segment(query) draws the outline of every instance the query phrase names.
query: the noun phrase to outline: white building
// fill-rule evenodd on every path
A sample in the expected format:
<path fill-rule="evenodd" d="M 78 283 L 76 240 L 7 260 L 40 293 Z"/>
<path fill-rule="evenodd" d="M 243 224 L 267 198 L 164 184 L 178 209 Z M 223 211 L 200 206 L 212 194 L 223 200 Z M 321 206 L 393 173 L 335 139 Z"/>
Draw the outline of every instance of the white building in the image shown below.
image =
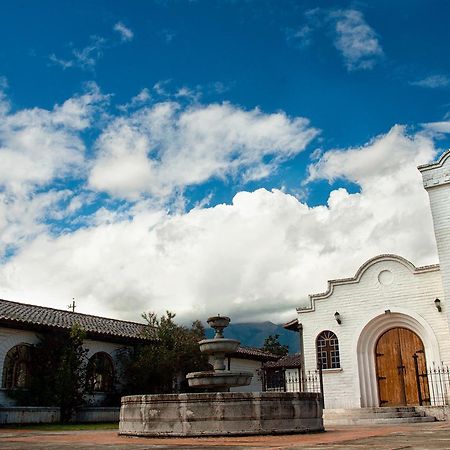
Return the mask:
<path fill-rule="evenodd" d="M 450 149 L 437 162 L 419 167 L 425 188 L 429 195 L 440 264 L 426 267 L 417 267 L 399 255 L 379 255 L 364 263 L 353 277 L 329 281 L 326 292 L 309 296 L 310 306 L 297 309 L 297 320 L 286 324 L 286 328 L 293 329 L 298 327 L 302 341 L 305 371 L 314 370 L 321 364 L 323 371 L 324 395 L 326 408 L 352 408 L 359 407 L 440 404 L 448 403 L 446 379 L 436 384 L 431 373 L 427 375 L 427 368 L 442 367 L 450 363 Z"/>
<path fill-rule="evenodd" d="M 87 333 L 83 345 L 87 352 L 88 363 L 86 368 L 90 394 L 88 399 L 91 404 L 102 404 L 113 391 L 120 386 L 119 371 L 119 353 L 125 348 L 129 348 L 138 343 L 150 343 L 155 341 L 148 338 L 148 327 L 144 324 L 112 319 L 33 305 L 9 301 L 0 299 L 0 408 L 14 405 L 15 401 L 8 395 L 8 391 L 26 389 L 30 374 L 29 360 L 30 356 L 30 346 L 38 343 L 43 333 L 51 334 L 60 331 L 69 331 L 74 324 L 77 324 Z"/>
<path fill-rule="evenodd" d="M 43 334 L 53 334 L 59 331 L 69 331 L 74 324 L 78 324 L 86 333 L 86 338 L 83 343 L 88 361 L 86 377 L 89 389 L 88 399 L 90 405 L 101 405 L 106 404 L 115 397 L 121 386 L 120 355 L 125 348 L 131 348 L 137 344 L 155 344 L 156 340 L 149 337 L 149 328 L 146 324 L 119 320 L 15 302 L 0 299 L 0 423 L 2 409 L 14 406 L 16 402 L 9 394 L 13 391 L 26 389 L 31 376 L 30 359 L 31 346 L 38 343 Z M 227 370 L 253 372 L 251 385 L 232 389 L 234 391 L 262 391 L 262 386 L 260 373 L 264 362 L 278 360 L 277 356 L 257 348 L 239 347 L 236 352 L 227 356 Z"/>

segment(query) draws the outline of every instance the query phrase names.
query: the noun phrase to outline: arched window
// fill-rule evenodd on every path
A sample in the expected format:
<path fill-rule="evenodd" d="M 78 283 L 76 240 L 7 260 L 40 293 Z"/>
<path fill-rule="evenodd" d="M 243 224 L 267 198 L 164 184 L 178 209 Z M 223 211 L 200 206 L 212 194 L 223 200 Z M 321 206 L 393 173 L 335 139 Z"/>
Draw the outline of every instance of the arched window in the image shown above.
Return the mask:
<path fill-rule="evenodd" d="M 114 366 L 110 355 L 104 352 L 96 352 L 89 360 L 87 367 L 87 388 L 92 392 L 108 392 L 112 390 L 114 377 Z"/>
<path fill-rule="evenodd" d="M 6 389 L 24 389 L 29 386 L 30 376 L 30 367 L 31 355 L 30 346 L 26 344 L 20 344 L 11 348 L 7 353 L 5 357 L 3 369 L 2 387 Z"/>
<path fill-rule="evenodd" d="M 325 369 L 340 368 L 340 364 L 339 345 L 338 340 L 336 336 L 333 332 L 327 330 L 320 333 L 317 338 L 316 343 L 317 355 L 317 359 L 318 367 Z"/>

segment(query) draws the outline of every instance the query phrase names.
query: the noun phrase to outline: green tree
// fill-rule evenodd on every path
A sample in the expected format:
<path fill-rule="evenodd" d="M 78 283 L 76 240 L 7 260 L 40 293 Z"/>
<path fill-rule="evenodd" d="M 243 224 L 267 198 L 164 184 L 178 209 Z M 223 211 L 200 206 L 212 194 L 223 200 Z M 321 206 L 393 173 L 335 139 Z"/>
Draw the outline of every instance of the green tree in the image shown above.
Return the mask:
<path fill-rule="evenodd" d="M 265 340 L 263 345 L 262 350 L 272 353 L 276 355 L 283 356 L 287 355 L 289 352 L 289 346 L 287 345 L 282 345 L 279 341 L 279 334 L 274 334 L 276 335 L 269 335 Z"/>
<path fill-rule="evenodd" d="M 204 338 L 204 329 L 200 321 L 195 321 L 190 328 L 176 324 L 174 320 L 175 314 L 168 311 L 160 318 L 154 313 L 142 314 L 149 326 L 149 337 L 156 339 L 155 343 L 136 346 L 133 352 L 126 353 L 122 359 L 123 372 L 126 383 L 125 389 L 128 394 L 163 393 L 181 392 L 189 390 L 184 376 L 189 372 L 209 369 L 206 357 L 199 350 L 198 341 Z"/>

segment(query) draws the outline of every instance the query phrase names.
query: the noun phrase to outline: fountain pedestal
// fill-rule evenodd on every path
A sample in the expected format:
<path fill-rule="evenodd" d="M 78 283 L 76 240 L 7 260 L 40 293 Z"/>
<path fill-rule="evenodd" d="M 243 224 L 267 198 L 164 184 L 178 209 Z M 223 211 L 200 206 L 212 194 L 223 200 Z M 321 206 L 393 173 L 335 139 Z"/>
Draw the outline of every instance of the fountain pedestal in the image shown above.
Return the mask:
<path fill-rule="evenodd" d="M 235 352 L 240 341 L 224 338 L 223 330 L 231 320 L 227 317 L 216 316 L 208 319 L 208 323 L 216 330 L 215 338 L 199 341 L 200 350 L 212 357 L 214 370 L 190 373 L 187 377 L 190 386 L 214 390 L 214 392 L 200 393 L 150 395 L 140 395 L 123 397 L 120 415 L 119 434 L 134 436 L 210 436 L 299 433 L 323 430 L 321 401 L 318 393 L 284 392 L 256 392 L 250 393 L 228 392 L 230 387 L 250 385 L 252 376 L 251 372 L 234 372 L 225 370 L 225 354 Z"/>

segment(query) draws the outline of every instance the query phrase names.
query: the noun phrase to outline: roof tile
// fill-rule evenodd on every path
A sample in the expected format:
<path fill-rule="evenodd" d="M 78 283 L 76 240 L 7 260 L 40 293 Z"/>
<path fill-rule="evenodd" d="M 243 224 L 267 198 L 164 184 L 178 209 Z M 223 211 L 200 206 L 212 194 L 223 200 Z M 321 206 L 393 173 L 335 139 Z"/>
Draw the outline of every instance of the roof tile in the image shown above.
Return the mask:
<path fill-rule="evenodd" d="M 149 326 L 141 323 L 125 321 L 90 315 L 46 307 L 16 302 L 0 299 L 0 323 L 19 324 L 33 326 L 38 326 L 52 328 L 58 328 L 66 330 L 70 329 L 74 324 L 78 324 L 82 328 L 89 334 L 111 337 L 147 341 L 151 339 L 148 336 Z"/>

